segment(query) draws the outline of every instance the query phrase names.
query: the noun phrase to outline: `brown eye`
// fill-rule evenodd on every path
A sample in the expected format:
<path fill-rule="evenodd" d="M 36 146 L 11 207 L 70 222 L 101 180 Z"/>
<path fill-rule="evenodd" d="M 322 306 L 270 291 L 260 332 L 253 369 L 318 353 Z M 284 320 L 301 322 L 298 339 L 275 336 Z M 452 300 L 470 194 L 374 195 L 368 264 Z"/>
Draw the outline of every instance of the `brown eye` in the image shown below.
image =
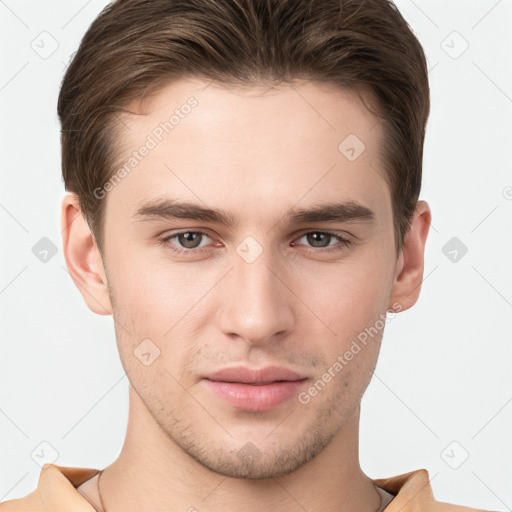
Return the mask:
<path fill-rule="evenodd" d="M 180 254 L 199 252 L 205 244 L 200 245 L 204 238 L 210 238 L 206 232 L 202 231 L 185 231 L 183 232 L 173 233 L 161 239 L 160 243 L 174 252 Z M 174 238 L 177 240 L 173 242 Z"/>
<path fill-rule="evenodd" d="M 351 241 L 339 235 L 333 233 L 317 231 L 311 231 L 304 234 L 297 240 L 306 239 L 306 245 L 309 245 L 309 249 L 317 253 L 329 253 L 342 251 L 350 246 Z M 302 245 L 294 242 L 292 245 Z M 331 243 L 334 239 L 338 243 Z M 313 249 L 319 249 L 316 251 Z"/>

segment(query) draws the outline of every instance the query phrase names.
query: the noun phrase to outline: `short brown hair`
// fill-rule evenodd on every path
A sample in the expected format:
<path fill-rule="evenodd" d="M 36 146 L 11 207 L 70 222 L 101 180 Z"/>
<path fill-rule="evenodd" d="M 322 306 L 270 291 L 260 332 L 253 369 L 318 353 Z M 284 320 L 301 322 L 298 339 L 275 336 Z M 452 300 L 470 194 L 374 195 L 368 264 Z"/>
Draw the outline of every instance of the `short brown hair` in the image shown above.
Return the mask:
<path fill-rule="evenodd" d="M 360 92 L 369 91 L 377 106 L 376 114 L 383 124 L 382 161 L 392 196 L 395 245 L 399 254 L 420 193 L 424 137 L 430 106 L 427 63 L 421 45 L 396 7 L 390 0 L 117 0 L 108 5 L 90 26 L 64 76 L 58 101 L 58 113 L 61 122 L 62 172 L 66 190 L 77 194 L 81 208 L 101 252 L 104 248 L 103 232 L 105 203 L 93 193 L 111 178 L 115 171 L 116 155 L 115 119 L 131 102 L 177 79 L 195 77 L 226 84 L 253 85 L 286 82 L 302 79 L 333 83 Z"/>

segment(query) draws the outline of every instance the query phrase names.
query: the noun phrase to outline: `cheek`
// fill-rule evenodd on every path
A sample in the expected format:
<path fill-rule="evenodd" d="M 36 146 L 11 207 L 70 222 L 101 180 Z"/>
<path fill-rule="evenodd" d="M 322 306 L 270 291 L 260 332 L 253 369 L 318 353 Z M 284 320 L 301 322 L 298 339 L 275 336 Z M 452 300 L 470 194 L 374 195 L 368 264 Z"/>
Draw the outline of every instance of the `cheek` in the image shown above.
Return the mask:
<path fill-rule="evenodd" d="M 212 279 L 200 272 L 193 271 L 191 266 L 163 260 L 152 259 L 145 254 L 138 257 L 126 258 L 116 263 L 115 272 L 112 278 L 115 284 L 117 306 L 124 315 L 128 315 L 131 323 L 135 324 L 139 329 L 149 329 L 151 333 L 163 336 L 196 304 L 212 284 Z"/>
<path fill-rule="evenodd" d="M 201 309 L 202 305 L 201 298 L 205 296 L 215 280 L 198 272 L 184 271 L 185 265 L 172 265 L 167 262 L 159 263 L 141 262 L 126 258 L 116 266 L 111 278 L 111 286 L 115 297 L 114 306 L 114 313 L 116 320 L 116 335 L 119 352 L 123 365 L 140 375 L 140 380 L 153 379 L 157 377 L 169 381 L 170 375 L 160 374 L 164 367 L 174 376 L 181 378 L 188 361 L 198 349 L 197 344 L 202 336 L 196 335 L 202 327 Z M 158 356 L 147 370 L 137 356 L 141 351 L 158 354 Z"/>
<path fill-rule="evenodd" d="M 373 325 L 383 312 L 387 310 L 392 281 L 392 268 L 384 262 L 374 257 L 372 262 L 363 258 L 355 259 L 341 263 L 337 268 L 331 265 L 314 273 L 309 273 L 301 280 L 301 284 L 298 294 L 309 307 L 309 311 L 316 317 L 319 327 L 323 325 L 329 327 L 329 333 L 342 343 L 351 336 L 355 336 L 362 330 Z"/>

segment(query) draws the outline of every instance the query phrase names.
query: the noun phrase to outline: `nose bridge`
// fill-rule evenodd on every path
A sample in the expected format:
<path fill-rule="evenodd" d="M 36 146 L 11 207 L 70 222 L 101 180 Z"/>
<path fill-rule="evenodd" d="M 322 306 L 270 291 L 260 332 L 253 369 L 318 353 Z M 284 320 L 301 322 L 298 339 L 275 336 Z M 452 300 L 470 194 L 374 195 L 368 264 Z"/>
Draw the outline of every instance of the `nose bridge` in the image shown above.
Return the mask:
<path fill-rule="evenodd" d="M 254 237 L 246 237 L 236 248 L 233 257 L 233 267 L 228 277 L 229 281 L 221 308 L 221 327 L 225 334 L 238 335 L 252 344 L 259 344 L 264 343 L 274 335 L 290 329 L 293 318 L 290 301 L 291 295 L 281 280 L 282 267 L 279 263 L 279 259 L 273 250 L 260 244 Z"/>

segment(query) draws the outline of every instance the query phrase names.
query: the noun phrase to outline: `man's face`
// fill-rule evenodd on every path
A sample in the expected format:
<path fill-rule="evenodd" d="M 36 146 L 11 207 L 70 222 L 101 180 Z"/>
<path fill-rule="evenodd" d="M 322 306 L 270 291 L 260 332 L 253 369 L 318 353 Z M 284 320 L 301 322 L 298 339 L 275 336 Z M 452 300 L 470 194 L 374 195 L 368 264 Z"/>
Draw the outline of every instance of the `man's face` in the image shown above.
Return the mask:
<path fill-rule="evenodd" d="M 382 128 L 354 93 L 308 82 L 269 90 L 255 88 L 245 91 L 183 80 L 164 89 L 148 101 L 143 115 L 125 115 L 121 126 L 120 168 L 127 162 L 123 179 L 106 194 L 105 263 L 121 360 L 134 389 L 169 439 L 206 467 L 228 476 L 257 478 L 278 476 L 294 471 L 320 452 L 355 413 L 376 364 L 385 312 L 391 307 L 391 293 L 396 267 L 391 198 L 377 150 Z M 249 368 L 283 367 L 296 373 L 301 382 L 266 385 L 214 384 L 206 378 L 218 370 L 238 366 Z M 162 217 L 145 208 L 166 199 L 224 212 L 232 224 L 205 217 L 199 219 Z M 360 204 L 374 213 L 351 218 L 293 217 L 299 211 L 350 202 Z"/>

